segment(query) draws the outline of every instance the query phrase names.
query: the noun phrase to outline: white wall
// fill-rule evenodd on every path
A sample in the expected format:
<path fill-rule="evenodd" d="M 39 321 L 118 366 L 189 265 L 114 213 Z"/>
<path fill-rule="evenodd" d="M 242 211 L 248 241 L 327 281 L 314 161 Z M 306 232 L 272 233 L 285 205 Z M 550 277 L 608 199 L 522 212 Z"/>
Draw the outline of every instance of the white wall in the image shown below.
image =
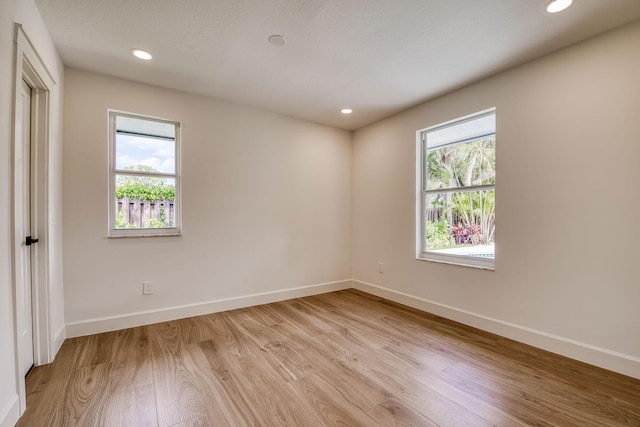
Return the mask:
<path fill-rule="evenodd" d="M 49 147 L 50 159 L 47 172 L 49 181 L 49 215 L 50 223 L 49 234 L 41 237 L 52 255 L 48 267 L 50 278 L 49 286 L 51 294 L 52 332 L 64 332 L 64 323 L 62 301 L 62 238 L 60 217 L 61 183 L 61 137 L 61 87 L 63 79 L 63 67 L 48 33 L 32 0 L 0 1 L 0 207 L 0 397 L 0 426 L 13 426 L 17 420 L 18 412 L 18 385 L 16 381 L 15 347 L 12 303 L 13 299 L 11 268 L 11 216 L 12 202 L 11 189 L 13 177 L 12 164 L 12 117 L 13 101 L 12 84 L 14 80 L 14 22 L 22 24 L 25 32 L 40 55 L 44 63 L 59 84 L 51 95 L 53 115 L 51 118 Z"/>
<path fill-rule="evenodd" d="M 351 133 L 275 114 L 194 95 L 168 90 L 68 68 L 65 75 L 64 212 L 64 241 L 65 309 L 68 335 L 77 335 L 285 297 L 301 292 L 317 292 L 334 288 L 323 286 L 291 292 L 285 292 L 294 288 L 350 279 Z M 107 239 L 108 167 L 107 112 L 109 108 L 177 120 L 182 124 L 183 237 Z M 142 283 L 146 279 L 154 282 L 154 295 L 142 296 Z M 266 293 L 262 299 L 244 297 Z M 337 284 L 343 288 L 351 283 Z"/>
<path fill-rule="evenodd" d="M 353 275 L 358 287 L 468 323 L 640 378 L 640 280 L 638 274 L 640 227 L 640 21 L 498 75 L 359 130 L 354 133 L 353 172 Z M 415 139 L 417 130 L 494 106 L 497 110 L 497 213 L 496 268 L 494 272 L 415 260 Z M 384 274 L 377 273 L 377 261 L 385 262 Z"/>

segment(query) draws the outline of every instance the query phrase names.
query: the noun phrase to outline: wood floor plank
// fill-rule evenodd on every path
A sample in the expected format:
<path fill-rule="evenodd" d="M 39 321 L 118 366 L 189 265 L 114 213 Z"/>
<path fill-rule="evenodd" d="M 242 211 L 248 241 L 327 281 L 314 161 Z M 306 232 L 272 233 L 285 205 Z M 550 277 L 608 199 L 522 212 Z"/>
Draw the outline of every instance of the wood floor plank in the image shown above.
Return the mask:
<path fill-rule="evenodd" d="M 432 388 L 424 385 L 424 380 L 419 380 L 413 376 L 405 374 L 399 370 L 390 371 L 386 366 L 384 370 L 374 365 L 364 371 L 377 383 L 391 392 L 395 397 L 421 414 L 440 425 L 452 426 L 457 425 L 490 426 L 494 425 L 490 421 L 475 413 L 466 407 L 463 402 L 457 402 L 449 398 Z"/>
<path fill-rule="evenodd" d="M 188 345 L 186 350 L 190 365 L 202 394 L 202 398 L 207 404 L 205 410 L 210 421 L 215 425 L 235 425 L 239 427 L 259 425 L 259 422 L 251 410 L 252 405 L 241 391 L 242 386 L 233 375 L 233 371 L 239 368 L 240 364 L 236 355 L 229 354 L 214 341 L 210 340 Z"/>
<path fill-rule="evenodd" d="M 51 426 L 76 426 L 89 427 L 102 425 L 104 421 L 104 408 L 108 393 L 108 382 L 111 365 L 110 363 L 95 364 L 71 370 L 66 386 L 62 391 L 63 397 L 53 417 Z"/>
<path fill-rule="evenodd" d="M 618 396 L 623 400 L 630 402 L 640 402 L 640 381 L 636 379 L 613 372 L 575 360 L 559 356 L 553 353 L 505 338 L 500 338 L 498 345 L 489 347 L 479 344 L 477 348 L 493 352 L 499 352 L 514 362 L 531 367 L 545 373 L 546 377 L 572 385 L 576 386 L 584 390 L 590 390 L 599 389 L 604 395 Z"/>
<path fill-rule="evenodd" d="M 316 375 L 334 387 L 338 391 L 341 398 L 366 411 L 382 403 L 393 396 L 392 392 L 388 391 L 388 387 L 382 386 L 363 372 L 344 366 L 334 365 L 317 372 Z"/>
<path fill-rule="evenodd" d="M 320 296 L 324 294 L 312 295 L 314 296 L 302 297 L 294 300 L 307 304 L 307 306 L 312 308 L 316 310 L 322 310 L 320 311 L 330 312 L 336 308 L 338 308 L 335 305 L 327 301 L 324 301 L 318 298 Z M 330 295 L 336 293 L 332 292 L 324 295 Z"/>
<path fill-rule="evenodd" d="M 388 320 L 392 319 L 403 320 L 413 328 L 418 327 L 422 327 L 430 332 L 431 336 L 437 336 L 447 340 L 452 343 L 473 343 L 477 342 L 493 344 L 502 338 L 499 336 L 487 333 L 460 323 L 445 319 L 441 317 L 425 313 L 415 309 L 393 302 L 385 300 L 362 293 L 355 293 L 347 291 L 342 291 L 341 298 L 348 302 L 353 304 L 354 309 L 357 313 L 357 307 L 362 307 L 377 313 Z"/>
<path fill-rule="evenodd" d="M 277 302 L 270 305 L 281 314 L 286 320 L 295 324 L 299 328 L 303 330 L 308 336 L 312 337 L 326 332 L 318 323 L 312 320 L 308 314 L 301 310 L 297 309 L 288 302 Z"/>
<path fill-rule="evenodd" d="M 237 370 L 235 374 L 242 385 L 241 392 L 245 395 L 245 399 L 252 403 L 251 410 L 260 421 L 259 425 L 306 426 L 322 425 L 321 421 L 314 414 L 284 382 L 280 381 L 278 375 L 272 370 L 271 366 L 261 361 L 259 357 L 249 356 L 238 359 L 241 365 L 241 369 Z"/>
<path fill-rule="evenodd" d="M 256 321 L 266 326 L 272 326 L 283 322 L 285 319 L 283 315 L 277 308 L 272 305 L 261 305 L 242 309 L 241 311 L 249 315 Z"/>
<path fill-rule="evenodd" d="M 445 372 L 452 373 L 471 379 L 482 384 L 490 384 L 494 387 L 503 390 L 516 391 L 525 391 L 530 392 L 535 390 L 543 383 L 544 379 L 536 375 L 522 375 L 520 370 L 512 366 L 506 368 L 491 364 L 469 360 L 465 360 L 457 363 L 445 369 Z"/>
<path fill-rule="evenodd" d="M 153 367 L 148 328 L 144 326 L 136 328 L 131 328 L 119 331 L 117 335 L 118 345 L 110 360 L 111 366 L 109 385 L 111 393 L 123 392 L 129 390 L 153 384 Z"/>
<path fill-rule="evenodd" d="M 181 324 L 177 321 L 172 322 L 166 322 L 150 325 L 148 327 L 150 339 L 151 350 L 154 356 L 164 353 L 177 354 L 181 352 L 184 348 L 184 341 L 181 335 Z"/>
<path fill-rule="evenodd" d="M 352 342 L 365 347 L 371 351 L 380 347 L 385 344 L 391 343 L 393 341 L 385 341 L 383 344 L 380 340 L 386 340 L 378 330 L 371 331 L 366 325 L 362 325 L 362 328 L 358 328 L 359 324 L 348 319 L 341 317 L 339 313 L 335 312 L 335 305 L 331 311 L 327 312 L 321 308 L 322 302 L 316 307 L 311 307 L 307 302 L 299 301 L 307 305 L 306 310 L 312 315 L 313 319 L 319 319 L 330 333 L 335 333 L 342 336 Z M 301 342 L 308 341 L 308 338 L 303 337 L 299 337 Z M 293 327 L 299 329 L 295 323 L 288 323 Z M 325 293 L 322 297 L 328 297 Z M 320 338 L 323 334 L 318 335 Z"/>
<path fill-rule="evenodd" d="M 153 384 L 134 388 L 129 388 L 123 391 L 113 392 L 109 393 L 105 401 L 104 418 L 104 422 L 100 424 L 105 427 L 133 426 L 140 427 L 154 427 L 158 425 L 157 416 L 155 408 L 155 396 Z"/>
<path fill-rule="evenodd" d="M 396 346 L 384 346 L 381 350 L 386 352 L 407 363 L 411 364 L 417 371 L 431 372 L 443 370 L 457 363 L 455 359 L 446 358 L 437 353 L 433 352 L 426 348 L 415 345 L 410 342 L 404 342 Z"/>
<path fill-rule="evenodd" d="M 210 320 L 208 316 L 197 316 L 174 321 L 179 325 L 180 337 L 184 345 L 185 344 L 195 343 L 205 341 L 215 338 L 215 331 L 209 328 Z"/>
<path fill-rule="evenodd" d="M 504 384 L 495 384 L 473 375 L 461 376 L 449 370 L 445 370 L 454 385 L 459 388 L 464 389 L 466 393 L 471 394 L 488 403 L 505 411 L 528 425 L 580 426 L 602 426 L 602 423 L 594 420 L 585 413 L 575 412 L 552 401 L 540 397 L 531 392 Z"/>
<path fill-rule="evenodd" d="M 397 358 L 397 363 L 401 363 L 402 369 L 422 383 L 427 387 L 431 387 L 450 400 L 460 403 L 466 408 L 483 418 L 498 426 L 524 426 L 525 424 L 501 410 L 480 400 L 460 389 L 451 385 L 442 379 L 442 371 L 456 363 L 452 361 L 448 364 L 442 361 L 434 363 L 431 352 L 404 342 L 401 347 L 386 347 L 381 350 Z"/>
<path fill-rule="evenodd" d="M 239 330 L 232 320 L 238 317 L 241 314 L 237 312 L 225 312 L 208 316 L 208 323 L 207 327 L 213 332 L 215 342 L 223 348 L 225 348 L 225 352 L 236 357 L 248 356 L 252 354 L 256 351 L 256 344 L 252 339 Z"/>
<path fill-rule="evenodd" d="M 370 416 L 361 408 L 344 398 L 341 390 L 317 375 L 314 374 L 307 377 L 296 380 L 290 382 L 289 385 L 306 404 L 307 409 L 315 414 L 317 418 L 322 421 L 322 425 L 329 426 L 368 426 L 379 425 L 379 420 Z"/>
<path fill-rule="evenodd" d="M 78 355 L 82 348 L 84 340 L 74 339 L 68 339 L 62 345 L 57 355 L 54 363 L 33 368 L 26 380 L 27 400 L 27 410 L 17 423 L 17 427 L 24 427 L 42 425 L 47 425 L 53 417 L 63 398 L 63 393 Z"/>
<path fill-rule="evenodd" d="M 318 310 L 306 303 L 301 299 L 295 299 L 293 300 L 283 301 L 282 304 L 288 305 L 291 309 L 290 313 L 295 313 L 297 317 L 287 317 L 285 312 L 282 318 L 289 323 L 289 324 L 299 328 L 300 324 L 310 323 L 314 324 L 317 328 L 323 332 L 329 332 L 334 330 L 335 322 L 331 320 L 330 313 L 324 313 L 320 310 Z M 328 316 L 324 314 L 330 314 Z"/>
<path fill-rule="evenodd" d="M 426 426 L 424 427 L 438 426 L 438 424 L 418 412 L 407 406 L 397 398 L 391 398 L 370 410 L 369 414 L 372 419 L 376 420 L 376 424 L 380 426 L 391 427 L 407 427 Z"/>
<path fill-rule="evenodd" d="M 18 423 L 18 427 L 115 426 L 187 427 L 192 426 L 421 426 L 490 425 L 516 427 L 527 425 L 566 426 L 640 426 L 640 380 L 575 361 L 356 290 L 346 290 L 253 307 L 66 340 L 52 364 L 34 368 L 27 378 L 27 410 Z"/>
<path fill-rule="evenodd" d="M 79 357 L 76 359 L 75 368 L 108 363 L 115 352 L 115 347 L 118 331 L 104 333 L 87 336 L 83 343 Z"/>
<path fill-rule="evenodd" d="M 249 318 L 238 319 L 238 327 L 254 340 L 259 349 L 267 355 L 266 361 L 271 364 L 274 369 L 285 381 L 288 381 L 301 378 L 314 371 L 312 365 L 308 363 L 307 358 L 304 354 L 304 350 L 298 347 L 294 342 L 287 340 L 287 337 L 279 331 L 279 323 L 270 327 L 264 327 L 259 323 L 248 317 Z"/>
<path fill-rule="evenodd" d="M 185 421 L 175 424 L 170 427 L 213 427 L 217 425 L 212 423 L 211 423 L 205 415 L 200 415 Z"/>
<path fill-rule="evenodd" d="M 167 427 L 200 415 L 206 415 L 205 410 L 206 405 L 202 398 L 196 377 L 185 358 L 185 350 L 179 336 L 174 334 L 177 328 L 158 328 L 160 335 L 153 341 L 157 344 L 153 348 L 153 365 L 154 389 L 156 400 L 156 409 L 158 416 L 158 424 L 162 427 Z"/>
<path fill-rule="evenodd" d="M 395 345 L 399 343 L 396 339 L 387 337 L 384 333 L 364 323 L 359 322 L 350 317 L 350 312 L 342 309 L 338 309 L 333 313 L 340 318 L 339 326 L 334 331 L 348 339 L 352 339 L 365 344 L 374 351 L 387 345 Z"/>
<path fill-rule="evenodd" d="M 640 426 L 640 408 L 625 401 L 608 396 L 604 396 L 584 391 L 560 382 L 547 380 L 540 385 L 534 392 L 534 394 L 568 408 L 577 409 L 584 412 L 588 412 L 594 420 L 600 420 L 601 424 L 636 426 Z"/>
<path fill-rule="evenodd" d="M 459 402 L 448 397 L 436 389 L 432 388 L 429 383 L 434 374 L 426 370 L 411 369 L 411 365 L 405 362 L 400 363 L 390 354 L 382 350 L 374 353 L 365 353 L 361 351 L 356 351 L 358 356 L 346 361 L 345 368 L 352 372 L 357 372 L 366 381 L 383 391 L 387 398 L 395 397 L 429 420 L 444 425 L 494 425 L 490 421 L 467 407 L 468 402 L 466 398 Z M 389 354 L 389 358 L 385 358 L 385 354 Z"/>

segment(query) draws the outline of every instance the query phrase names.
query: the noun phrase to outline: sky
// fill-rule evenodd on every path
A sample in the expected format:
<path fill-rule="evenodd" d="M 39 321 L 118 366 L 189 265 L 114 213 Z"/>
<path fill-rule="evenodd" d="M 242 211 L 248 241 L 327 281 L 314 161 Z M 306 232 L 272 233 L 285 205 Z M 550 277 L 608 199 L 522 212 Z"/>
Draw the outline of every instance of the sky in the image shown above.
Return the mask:
<path fill-rule="evenodd" d="M 116 169 L 124 169 L 129 166 L 146 165 L 151 167 L 158 171 L 166 173 L 175 173 L 175 142 L 172 140 L 167 140 L 133 136 L 121 134 L 117 134 L 116 141 Z"/>

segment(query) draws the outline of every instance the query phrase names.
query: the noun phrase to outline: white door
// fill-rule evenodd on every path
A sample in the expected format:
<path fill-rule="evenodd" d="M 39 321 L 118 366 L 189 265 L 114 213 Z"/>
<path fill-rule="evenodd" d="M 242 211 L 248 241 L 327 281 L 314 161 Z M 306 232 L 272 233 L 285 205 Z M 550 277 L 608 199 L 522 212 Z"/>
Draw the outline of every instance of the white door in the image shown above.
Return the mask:
<path fill-rule="evenodd" d="M 18 319 L 21 365 L 25 376 L 34 364 L 32 308 L 31 263 L 31 244 L 27 240 L 27 236 L 31 237 L 31 121 L 32 113 L 31 88 L 23 79 L 21 92 L 22 112 L 22 124 L 16 139 L 17 146 L 15 151 L 17 172 L 16 177 L 16 189 L 19 193 L 16 202 L 15 220 L 19 224 L 17 229 L 22 231 L 21 235 L 16 235 L 16 289 L 18 293 L 18 300 L 22 307 L 18 312 L 22 318 Z"/>

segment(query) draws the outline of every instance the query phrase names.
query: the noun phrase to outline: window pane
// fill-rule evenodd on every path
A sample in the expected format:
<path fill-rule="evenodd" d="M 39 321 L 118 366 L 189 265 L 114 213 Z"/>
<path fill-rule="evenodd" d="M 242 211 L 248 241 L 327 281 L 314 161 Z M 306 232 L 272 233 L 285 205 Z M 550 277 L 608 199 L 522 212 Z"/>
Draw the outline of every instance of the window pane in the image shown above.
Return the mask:
<path fill-rule="evenodd" d="M 119 229 L 142 228 L 174 228 L 176 215 L 175 194 L 175 179 L 169 178 L 144 177 L 121 174 L 116 174 L 116 197 L 115 201 L 116 222 L 115 227 Z"/>
<path fill-rule="evenodd" d="M 175 141 L 171 140 L 137 136 L 117 133 L 115 140 L 115 166 L 117 170 L 131 170 L 170 173 L 176 173 L 175 162 Z"/>
<path fill-rule="evenodd" d="M 446 254 L 494 258 L 495 228 L 495 190 L 430 194 L 426 196 L 426 231 L 425 229 L 427 251 Z"/>
<path fill-rule="evenodd" d="M 466 142 L 427 150 L 427 157 L 426 161 L 427 167 L 427 190 L 431 190 L 495 184 L 495 135 Z"/>

